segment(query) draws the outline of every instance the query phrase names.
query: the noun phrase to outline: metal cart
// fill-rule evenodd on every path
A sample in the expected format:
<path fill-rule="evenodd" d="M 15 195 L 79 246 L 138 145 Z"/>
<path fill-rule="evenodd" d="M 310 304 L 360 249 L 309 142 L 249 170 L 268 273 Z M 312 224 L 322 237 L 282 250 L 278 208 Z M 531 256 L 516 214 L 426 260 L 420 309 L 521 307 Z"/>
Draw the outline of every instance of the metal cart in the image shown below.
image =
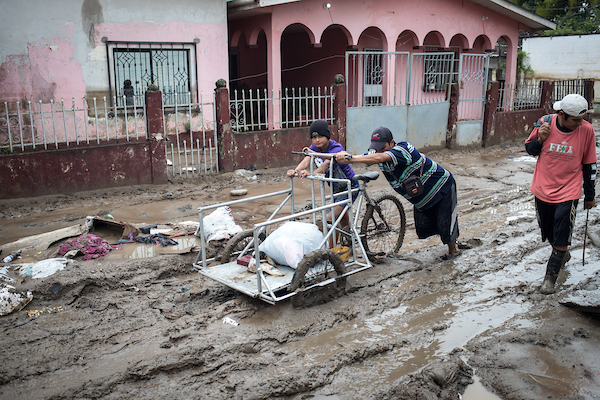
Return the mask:
<path fill-rule="evenodd" d="M 207 206 L 199 207 L 199 223 L 198 234 L 201 239 L 201 249 L 193 265 L 199 273 L 245 294 L 272 304 L 327 285 L 345 286 L 345 277 L 372 267 L 357 227 L 358 215 L 354 215 L 352 195 L 358 188 L 352 189 L 350 180 L 333 178 L 330 171 L 329 176 L 314 175 L 314 157 L 329 158 L 333 161 L 335 156 L 330 154 L 301 152 L 306 156 L 311 156 L 310 171 L 311 189 L 312 209 L 295 213 L 293 178 L 290 178 L 290 189 Z M 296 269 L 283 265 L 276 265 L 284 276 L 274 276 L 265 273 L 257 261 L 255 273 L 249 272 L 246 266 L 238 264 L 237 258 L 250 254 L 259 254 L 259 244 L 276 226 L 290 220 L 303 220 L 322 225 L 323 238 L 318 251 L 305 255 Z M 203 223 L 203 218 L 206 213 L 219 207 L 236 205 L 271 198 L 284 197 L 276 209 L 264 222 L 256 223 L 252 229 L 242 233 L 247 242 L 242 241 L 240 246 L 240 236 L 229 239 L 239 245 L 236 250 L 229 242 L 226 248 L 228 254 L 231 250 L 232 261 L 227 253 L 221 257 L 207 258 L 206 239 Z M 337 253 L 329 249 L 331 236 L 332 247 L 336 247 L 336 235 L 341 219 L 345 213 L 349 213 L 350 229 L 349 236 L 352 244 L 348 260 L 344 262 Z M 331 189 L 325 182 L 341 182 L 346 184 L 348 189 L 346 199 L 336 200 L 339 193 L 334 196 Z M 326 213 L 338 205 L 344 207 L 343 212 L 331 223 L 327 223 Z M 365 182 L 378 178 L 377 171 L 354 177 Z M 360 209 L 362 196 L 354 207 Z M 322 218 L 317 222 L 319 213 Z"/>

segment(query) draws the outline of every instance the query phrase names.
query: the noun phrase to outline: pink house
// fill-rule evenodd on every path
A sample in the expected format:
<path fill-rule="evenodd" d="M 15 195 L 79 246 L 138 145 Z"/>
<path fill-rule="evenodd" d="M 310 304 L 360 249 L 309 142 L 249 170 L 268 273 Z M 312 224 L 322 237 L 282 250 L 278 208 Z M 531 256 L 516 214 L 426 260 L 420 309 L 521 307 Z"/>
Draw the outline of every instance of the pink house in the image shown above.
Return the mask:
<path fill-rule="evenodd" d="M 130 80 L 139 102 L 147 85 L 153 83 L 172 91 L 190 92 L 195 96 L 200 92 L 211 94 L 216 80 L 223 77 L 223 71 L 227 71 L 227 14 L 225 4 L 218 0 L 174 0 L 167 2 L 151 0 L 141 3 L 132 1 L 112 2 L 101 0 L 87 0 L 73 3 L 67 0 L 58 0 L 54 2 L 41 1 L 13 2 L 4 4 L 0 19 L 3 41 L 0 51 L 0 83 L 2 87 L 1 101 L 27 100 L 44 101 L 76 98 L 78 102 L 81 98 L 123 96 L 124 81 Z"/>
<path fill-rule="evenodd" d="M 372 1 L 358 0 L 228 0 L 230 75 L 231 91 L 251 89 L 266 90 L 266 97 L 278 98 L 278 93 L 295 88 L 331 86 L 337 73 L 343 75 L 347 84 L 348 118 L 347 148 L 356 152 L 366 149 L 366 134 L 379 125 L 390 126 L 400 140 L 408 140 L 420 147 L 444 147 L 446 142 L 446 128 L 449 113 L 446 90 L 451 82 L 460 83 L 459 122 L 457 144 L 464 146 L 480 144 L 485 87 L 489 78 L 489 58 L 501 56 L 505 69 L 507 82 L 515 81 L 516 59 L 519 31 L 554 29 L 554 24 L 505 0 L 432 0 L 419 2 L 391 0 Z M 278 110 L 282 103 L 274 102 L 268 113 L 275 116 L 285 114 L 287 110 Z M 498 43 L 502 53 L 495 51 Z"/>
<path fill-rule="evenodd" d="M 409 1 L 387 0 L 376 1 L 354 0 L 254 0 L 228 0 L 228 7 L 231 85 L 232 90 L 244 83 L 251 88 L 265 88 L 272 90 L 295 86 L 326 86 L 331 84 L 334 74 L 345 72 L 344 53 L 349 50 L 366 50 L 419 52 L 424 51 L 450 51 L 460 54 L 482 54 L 495 51 L 495 46 L 499 39 L 506 41 L 506 74 L 508 82 L 515 80 L 516 58 L 519 31 L 554 29 L 554 24 L 506 0 L 449 0 Z"/>

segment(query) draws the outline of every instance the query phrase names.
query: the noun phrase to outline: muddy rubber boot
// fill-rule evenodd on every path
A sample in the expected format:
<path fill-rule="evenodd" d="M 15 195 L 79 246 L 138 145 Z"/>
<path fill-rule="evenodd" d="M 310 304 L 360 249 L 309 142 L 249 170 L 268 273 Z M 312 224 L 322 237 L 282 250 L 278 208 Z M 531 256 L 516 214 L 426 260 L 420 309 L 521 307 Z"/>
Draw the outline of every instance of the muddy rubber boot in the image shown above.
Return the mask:
<path fill-rule="evenodd" d="M 564 265 L 566 257 L 566 251 L 561 251 L 553 249 L 552 253 L 549 259 L 545 276 L 544 281 L 540 289 L 540 293 L 545 294 L 551 294 L 555 292 L 555 288 L 554 288 L 560 269 Z"/>
<path fill-rule="evenodd" d="M 571 256 L 569 251 L 568 249 L 565 253 L 564 258 L 561 265 L 561 268 L 563 268 L 566 263 L 571 259 Z"/>
<path fill-rule="evenodd" d="M 554 286 L 556 282 L 558 275 L 546 275 L 543 282 L 542 286 L 540 288 L 540 293 L 545 294 L 551 294 L 555 293 L 555 289 Z"/>

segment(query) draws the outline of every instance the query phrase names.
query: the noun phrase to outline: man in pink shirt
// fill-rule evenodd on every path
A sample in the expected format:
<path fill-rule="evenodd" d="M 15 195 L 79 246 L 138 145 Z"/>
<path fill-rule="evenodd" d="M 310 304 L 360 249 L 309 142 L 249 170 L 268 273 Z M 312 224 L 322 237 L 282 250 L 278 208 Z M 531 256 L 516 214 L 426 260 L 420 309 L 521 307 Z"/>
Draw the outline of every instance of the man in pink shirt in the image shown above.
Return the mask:
<path fill-rule="evenodd" d="M 568 247 L 571 241 L 577 205 L 582 193 L 582 181 L 584 196 L 584 209 L 589 209 L 595 206 L 595 184 L 597 155 L 594 129 L 591 124 L 583 119 L 588 110 L 588 101 L 579 94 L 569 94 L 560 101 L 555 102 L 553 107 L 558 113 L 541 117 L 534 125 L 534 129 L 525 143 L 526 151 L 531 155 L 538 156 L 530 191 L 534 194 L 538 222 L 541 229 L 542 241 L 548 240 L 553 249 L 548 262 L 545 277 L 539 292 L 545 294 L 554 293 L 554 286 L 560 269 L 570 258 Z"/>

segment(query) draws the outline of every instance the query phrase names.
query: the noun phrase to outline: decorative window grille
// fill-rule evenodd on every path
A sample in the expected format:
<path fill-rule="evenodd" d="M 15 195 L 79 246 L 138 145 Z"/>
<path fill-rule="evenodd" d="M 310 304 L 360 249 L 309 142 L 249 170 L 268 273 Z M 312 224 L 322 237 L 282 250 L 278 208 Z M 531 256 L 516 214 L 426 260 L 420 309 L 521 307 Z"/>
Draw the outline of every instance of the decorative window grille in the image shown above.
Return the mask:
<path fill-rule="evenodd" d="M 363 92 L 364 98 L 363 104 L 366 106 L 370 106 L 381 105 L 383 102 L 383 83 L 385 70 L 384 69 L 384 58 L 383 54 L 372 53 L 364 55 L 364 83 Z M 368 52 L 382 52 L 382 49 L 364 49 Z"/>
<path fill-rule="evenodd" d="M 445 52 L 443 53 L 431 51 L 435 48 L 428 49 L 426 46 L 425 51 L 423 69 L 423 91 L 440 91 L 445 90 L 448 84 L 457 79 L 458 69 L 458 64 L 457 49 L 453 48 L 449 49 L 454 53 Z"/>
<path fill-rule="evenodd" d="M 193 98 L 189 101 L 197 101 L 197 82 L 196 74 L 197 68 L 196 43 L 174 43 L 126 42 L 106 41 L 108 62 L 111 105 L 113 101 L 117 106 L 134 106 L 139 107 L 143 105 L 144 95 L 149 85 L 154 84 L 163 92 L 164 106 L 172 106 L 188 100 L 188 93 L 193 93 Z M 132 87 L 128 87 L 126 83 L 130 83 Z"/>

